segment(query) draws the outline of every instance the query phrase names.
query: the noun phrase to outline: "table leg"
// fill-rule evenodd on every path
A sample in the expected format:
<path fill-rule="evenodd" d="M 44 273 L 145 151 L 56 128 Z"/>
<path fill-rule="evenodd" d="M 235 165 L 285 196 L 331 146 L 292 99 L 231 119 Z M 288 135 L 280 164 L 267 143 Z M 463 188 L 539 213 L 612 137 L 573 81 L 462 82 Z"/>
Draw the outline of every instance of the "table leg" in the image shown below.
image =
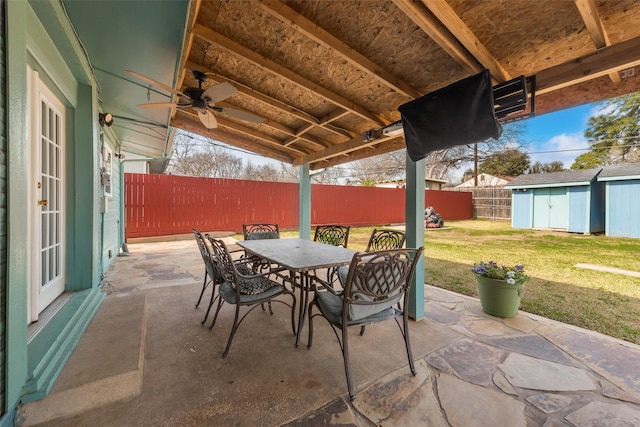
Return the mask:
<path fill-rule="evenodd" d="M 300 301 L 301 301 L 299 313 L 298 326 L 296 333 L 295 347 L 299 347 L 300 336 L 304 323 L 308 307 L 308 303 L 310 287 L 311 286 L 309 274 L 306 272 L 301 272 L 300 282 L 301 288 L 301 292 Z"/>

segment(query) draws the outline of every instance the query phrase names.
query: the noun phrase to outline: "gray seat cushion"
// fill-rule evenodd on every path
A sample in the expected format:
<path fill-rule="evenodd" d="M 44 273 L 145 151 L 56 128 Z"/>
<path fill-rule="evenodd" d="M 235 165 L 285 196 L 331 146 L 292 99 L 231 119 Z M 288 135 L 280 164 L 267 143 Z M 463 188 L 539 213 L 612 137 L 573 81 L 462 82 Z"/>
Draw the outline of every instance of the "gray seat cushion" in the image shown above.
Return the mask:
<path fill-rule="evenodd" d="M 240 303 L 249 303 L 266 299 L 284 292 L 284 287 L 274 282 L 270 281 L 272 286 L 260 293 L 249 294 L 243 293 L 243 289 L 241 288 Z M 231 304 L 236 304 L 236 292 L 233 286 L 230 283 L 226 282 L 219 287 L 219 293 L 225 301 Z M 245 288 L 244 291 L 256 292 L 257 286 L 249 289 Z"/>
<path fill-rule="evenodd" d="M 393 317 L 402 313 L 393 306 L 400 298 L 396 298 L 379 304 L 371 305 L 350 305 L 350 311 L 348 317 L 348 324 L 353 324 L 373 322 Z M 331 323 L 342 324 L 342 296 L 329 292 L 318 292 L 318 302 L 324 315 Z"/>

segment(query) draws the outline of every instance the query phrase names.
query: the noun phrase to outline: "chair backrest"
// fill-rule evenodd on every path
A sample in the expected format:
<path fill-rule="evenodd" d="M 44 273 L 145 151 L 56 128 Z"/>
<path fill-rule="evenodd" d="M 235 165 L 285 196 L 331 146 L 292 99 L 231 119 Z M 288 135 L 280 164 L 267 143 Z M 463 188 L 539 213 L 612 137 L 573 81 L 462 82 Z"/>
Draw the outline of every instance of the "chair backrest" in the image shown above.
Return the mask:
<path fill-rule="evenodd" d="M 347 248 L 350 226 L 334 225 L 318 225 L 315 230 L 314 237 L 314 241 L 335 246 L 341 246 Z"/>
<path fill-rule="evenodd" d="M 371 252 L 392 249 L 399 249 L 403 247 L 407 235 L 403 232 L 395 230 L 378 229 L 374 229 L 370 237 L 366 250 L 367 252 Z"/>
<path fill-rule="evenodd" d="M 221 283 L 221 277 L 219 272 L 214 263 L 211 252 L 207 244 L 205 239 L 199 231 L 195 229 L 192 229 L 195 238 L 197 243 L 202 257 L 204 262 L 206 271 L 209 277 L 213 279 L 215 283 Z"/>
<path fill-rule="evenodd" d="M 256 223 L 254 224 L 243 224 L 243 228 L 244 240 L 279 239 L 280 237 L 278 224 L 260 223 Z"/>
<path fill-rule="evenodd" d="M 215 269 L 220 273 L 222 281 L 232 284 L 236 283 L 237 272 L 232 258 L 223 240 L 214 238 L 207 234 L 205 237 L 207 238 L 211 246 L 211 258 Z"/>
<path fill-rule="evenodd" d="M 343 293 L 343 321 L 356 320 L 374 315 L 391 307 L 403 299 L 403 311 L 406 313 L 408 298 L 402 298 L 409 290 L 415 271 L 416 266 L 424 248 L 415 249 L 395 249 L 373 252 L 359 252 L 355 254 L 350 265 L 346 284 Z"/>

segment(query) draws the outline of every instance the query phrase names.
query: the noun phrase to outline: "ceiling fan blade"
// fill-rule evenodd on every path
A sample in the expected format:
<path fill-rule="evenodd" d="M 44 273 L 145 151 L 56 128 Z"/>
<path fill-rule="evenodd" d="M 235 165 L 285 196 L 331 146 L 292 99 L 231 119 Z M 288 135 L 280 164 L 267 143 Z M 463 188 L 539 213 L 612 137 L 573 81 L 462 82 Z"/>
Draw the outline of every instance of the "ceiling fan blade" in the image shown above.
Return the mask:
<path fill-rule="evenodd" d="M 209 111 L 204 112 L 198 111 L 198 116 L 203 125 L 208 129 L 212 129 L 217 128 L 217 121 L 214 115 Z"/>
<path fill-rule="evenodd" d="M 225 99 L 234 94 L 237 90 L 234 86 L 227 82 L 223 82 L 212 86 L 207 89 L 202 93 L 201 98 L 208 103 L 214 103 Z"/>
<path fill-rule="evenodd" d="M 137 107 L 146 108 L 174 108 L 178 106 L 178 104 L 174 103 L 164 102 L 166 103 L 152 103 L 138 104 Z"/>
<path fill-rule="evenodd" d="M 182 92 L 172 88 L 164 84 L 150 78 L 134 71 L 130 70 L 124 70 L 124 72 L 132 76 L 148 83 L 173 94 L 184 95 Z"/>
<path fill-rule="evenodd" d="M 265 119 L 264 118 L 252 113 L 232 108 L 223 107 L 215 106 L 214 110 L 242 120 L 248 121 L 254 123 L 263 123 Z"/>

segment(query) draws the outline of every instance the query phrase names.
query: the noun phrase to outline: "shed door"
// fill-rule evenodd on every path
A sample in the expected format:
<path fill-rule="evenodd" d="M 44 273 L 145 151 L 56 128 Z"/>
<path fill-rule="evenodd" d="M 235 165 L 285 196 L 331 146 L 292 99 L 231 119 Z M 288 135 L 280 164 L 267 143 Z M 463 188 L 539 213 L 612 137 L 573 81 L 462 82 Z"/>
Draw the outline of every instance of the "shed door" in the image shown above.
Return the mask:
<path fill-rule="evenodd" d="M 569 219 L 567 189 L 566 187 L 558 187 L 556 188 L 546 188 L 534 190 L 534 210 L 533 227 L 544 229 L 568 229 L 568 217 Z"/>

